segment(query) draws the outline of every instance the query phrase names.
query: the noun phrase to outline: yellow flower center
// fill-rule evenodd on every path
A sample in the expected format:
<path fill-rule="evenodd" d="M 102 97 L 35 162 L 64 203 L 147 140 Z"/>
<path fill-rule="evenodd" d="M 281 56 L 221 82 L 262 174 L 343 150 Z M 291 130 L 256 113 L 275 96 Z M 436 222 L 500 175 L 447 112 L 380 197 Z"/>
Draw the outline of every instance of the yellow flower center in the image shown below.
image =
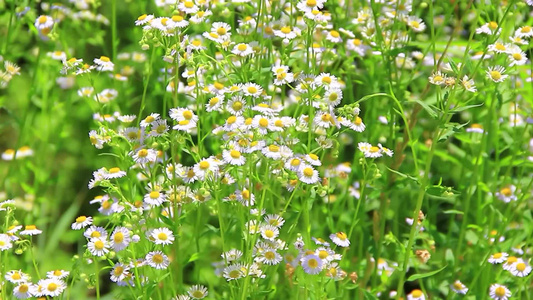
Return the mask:
<path fill-rule="evenodd" d="M 219 27 L 216 31 L 217 34 L 221 35 L 225 35 L 227 32 L 227 30 L 223 27 Z"/>
<path fill-rule="evenodd" d="M 159 240 L 163 240 L 164 241 L 168 239 L 168 238 L 167 234 L 166 234 L 162 232 L 160 232 L 157 237 L 158 237 Z"/>
<path fill-rule="evenodd" d="M 26 228 L 24 229 L 29 230 L 36 230 L 36 226 L 34 225 L 28 225 L 24 227 Z"/>
<path fill-rule="evenodd" d="M 521 60 L 522 59 L 522 55 L 519 53 L 513 53 L 512 55 L 513 59 L 517 60 Z"/>
<path fill-rule="evenodd" d="M 57 284 L 52 282 L 53 283 L 49 283 L 47 287 L 48 291 L 52 291 L 51 292 L 55 291 L 58 287 L 58 285 Z"/>
<path fill-rule="evenodd" d="M 100 59 L 101 61 L 106 62 L 110 62 L 110 58 L 105 56 L 101 56 Z"/>
<path fill-rule="evenodd" d="M 242 43 L 238 45 L 237 48 L 239 51 L 244 51 L 248 48 L 246 44 L 242 44 Z"/>
<path fill-rule="evenodd" d="M 251 86 L 247 88 L 247 91 L 252 94 L 255 94 L 257 92 L 257 88 L 253 86 Z"/>
<path fill-rule="evenodd" d="M 45 16 L 41 16 L 38 18 L 38 22 L 41 24 L 42 24 L 46 23 L 47 19 L 47 17 Z"/>
<path fill-rule="evenodd" d="M 526 264 L 524 263 L 518 263 L 516 266 L 516 268 L 517 270 L 522 272 L 523 271 L 526 269 Z"/>
<path fill-rule="evenodd" d="M 324 259 L 328 257 L 329 255 L 329 253 L 328 252 L 324 250 L 320 250 L 319 253 L 318 257 L 319 256 L 322 259 Z"/>
<path fill-rule="evenodd" d="M 492 21 L 488 23 L 488 25 L 491 30 L 496 30 L 498 28 L 498 24 L 496 22 Z"/>
<path fill-rule="evenodd" d="M 241 157 L 241 153 L 239 151 L 235 150 L 231 150 L 230 152 L 230 156 L 235 159 L 237 159 Z"/>
<path fill-rule="evenodd" d="M 114 242 L 117 243 L 121 243 L 124 239 L 124 234 L 121 232 L 116 232 L 113 238 Z"/>
<path fill-rule="evenodd" d="M 208 169 L 210 165 L 209 162 L 205 161 L 201 161 L 199 164 L 200 169 L 204 170 Z"/>
<path fill-rule="evenodd" d="M 505 296 L 506 292 L 505 288 L 500 286 L 495 289 L 495 292 L 496 296 L 501 297 Z"/>
<path fill-rule="evenodd" d="M 312 168 L 306 167 L 308 168 L 304 168 L 303 173 L 305 177 L 311 177 L 313 174 L 314 173 Z"/>
<path fill-rule="evenodd" d="M 310 153 L 309 156 L 312 160 L 318 160 L 318 156 L 312 153 Z"/>
<path fill-rule="evenodd" d="M 266 229 L 264 233 L 266 237 L 270 238 L 274 237 L 275 234 L 273 233 L 275 232 L 269 229 Z"/>
<path fill-rule="evenodd" d="M 275 253 L 271 251 L 266 251 L 268 252 L 265 252 L 264 256 L 269 260 L 275 259 Z"/>
<path fill-rule="evenodd" d="M 142 14 L 144 15 L 139 16 L 137 20 L 140 21 L 144 20 L 145 18 L 146 20 L 147 14 Z"/>
<path fill-rule="evenodd" d="M 19 291 L 19 293 L 24 293 L 28 292 L 29 288 L 30 287 L 26 284 L 21 284 L 18 289 Z"/>
<path fill-rule="evenodd" d="M 84 223 L 82 222 L 86 221 L 87 217 L 85 216 L 81 216 L 77 218 L 76 217 L 76 222 L 79 223 Z"/>
<path fill-rule="evenodd" d="M 173 21 L 176 22 L 180 22 L 184 20 L 184 18 L 182 16 L 178 15 L 174 15 L 172 18 Z"/>
<path fill-rule="evenodd" d="M 505 51 L 506 49 L 505 45 L 504 45 L 500 43 L 496 43 L 495 48 L 500 51 Z"/>
<path fill-rule="evenodd" d="M 346 240 L 347 238 L 347 237 L 346 233 L 342 232 L 338 232 L 337 234 L 336 232 L 336 237 L 342 240 Z"/>
<path fill-rule="evenodd" d="M 422 296 L 423 294 L 421 290 L 417 289 L 416 289 L 412 291 L 411 294 L 414 298 L 418 298 Z"/>
<path fill-rule="evenodd" d="M 496 258 L 497 259 L 502 257 L 502 253 L 495 253 L 497 254 L 493 254 L 493 258 Z"/>
<path fill-rule="evenodd" d="M 269 147 L 269 151 L 272 152 L 279 152 L 279 147 L 275 145 L 270 145 Z"/>
<path fill-rule="evenodd" d="M 101 250 L 104 249 L 104 243 L 101 241 L 99 240 L 95 242 L 94 245 L 97 250 Z"/>
<path fill-rule="evenodd" d="M 502 188 L 500 192 L 502 193 L 500 194 L 504 194 L 503 195 L 508 197 L 512 195 L 512 190 L 508 187 L 504 187 L 506 188 Z"/>
<path fill-rule="evenodd" d="M 313 7 L 317 5 L 317 4 L 316 0 L 307 0 L 306 5 L 309 7 Z"/>
<path fill-rule="evenodd" d="M 152 261 L 157 264 L 161 264 L 164 260 L 162 255 L 160 254 L 155 254 L 154 256 L 153 254 Z"/>
<path fill-rule="evenodd" d="M 312 258 L 307 261 L 308 266 L 313 269 L 317 268 L 318 266 L 319 265 L 317 260 L 313 258 Z"/>
<path fill-rule="evenodd" d="M 324 76 L 321 81 L 323 82 L 321 83 L 330 84 L 332 81 L 331 77 L 327 76 Z"/>
<path fill-rule="evenodd" d="M 340 35 L 338 31 L 334 30 L 332 30 L 331 32 L 330 30 L 330 35 L 335 38 L 338 38 Z"/>
<path fill-rule="evenodd" d="M 285 34 L 287 34 L 291 32 L 291 28 L 287 26 L 285 26 L 281 28 L 280 31 Z"/>
<path fill-rule="evenodd" d="M 95 232 L 94 230 L 91 234 L 91 238 L 98 237 L 102 236 L 101 235 L 100 232 L 99 232 L 95 230 Z"/>
<path fill-rule="evenodd" d="M 209 100 L 209 105 L 211 106 L 215 106 L 218 102 L 219 104 L 219 99 L 218 97 L 214 97 Z"/>
<path fill-rule="evenodd" d="M 461 290 L 463 289 L 463 285 L 459 282 L 455 282 L 453 285 L 456 290 Z"/>
<path fill-rule="evenodd" d="M 268 119 L 264 118 L 261 118 L 259 121 L 259 125 L 262 127 L 267 127 L 269 124 Z"/>
<path fill-rule="evenodd" d="M 115 276 L 119 276 L 123 273 L 124 269 L 123 267 L 119 266 L 115 267 L 115 268 L 113 272 Z"/>
<path fill-rule="evenodd" d="M 109 173 L 116 173 L 120 172 L 120 168 L 116 167 L 111 168 L 109 169 Z"/>
<path fill-rule="evenodd" d="M 148 154 L 148 150 L 144 149 L 142 149 L 138 151 L 138 157 L 146 157 Z"/>

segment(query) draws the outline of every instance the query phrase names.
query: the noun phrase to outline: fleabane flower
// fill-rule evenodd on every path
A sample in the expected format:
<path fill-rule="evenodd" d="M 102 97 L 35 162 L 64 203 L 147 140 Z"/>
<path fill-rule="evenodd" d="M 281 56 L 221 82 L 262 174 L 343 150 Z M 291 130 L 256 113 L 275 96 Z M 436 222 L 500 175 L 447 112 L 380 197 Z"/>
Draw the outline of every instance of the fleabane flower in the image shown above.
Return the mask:
<path fill-rule="evenodd" d="M 159 228 L 158 228 L 151 231 L 151 237 L 153 238 L 153 242 L 158 245 L 168 245 L 172 244 L 174 240 L 174 236 L 171 230 L 167 228 L 163 227 Z"/>
<path fill-rule="evenodd" d="M 299 180 L 305 183 L 310 184 L 314 184 L 318 182 L 319 182 L 320 178 L 319 177 L 318 171 L 313 168 L 309 165 L 302 165 L 299 169 L 298 176 Z"/>
<path fill-rule="evenodd" d="M 97 256 L 102 256 L 108 253 L 109 251 L 109 243 L 106 238 L 100 237 L 96 237 L 94 238 L 90 238 L 92 239 L 88 242 L 87 247 L 92 255 Z"/>
<path fill-rule="evenodd" d="M 231 52 L 236 55 L 243 57 L 245 57 L 253 54 L 254 53 L 253 48 L 249 45 L 245 43 L 240 43 L 236 45 L 235 45 L 232 51 Z"/>
<path fill-rule="evenodd" d="M 145 260 L 148 265 L 156 269 L 165 269 L 169 266 L 170 262 L 170 261 L 167 255 L 166 255 L 161 251 L 151 251 L 146 255 Z"/>
<path fill-rule="evenodd" d="M 348 247 L 350 244 L 350 242 L 346 233 L 342 232 L 336 232 L 338 233 L 333 233 L 329 236 L 330 238 L 337 246 L 342 247 Z"/>
<path fill-rule="evenodd" d="M 96 70 L 99 71 L 105 72 L 106 71 L 112 72 L 114 69 L 114 63 L 112 63 L 109 57 L 105 56 L 101 56 L 100 58 L 96 58 L 95 57 L 94 62 L 96 66 Z"/>
<path fill-rule="evenodd" d="M 240 151 L 233 149 L 229 150 L 224 150 L 222 154 L 224 162 L 231 165 L 235 165 L 240 166 L 245 164 L 246 160 L 245 158 Z"/>
<path fill-rule="evenodd" d="M 407 24 L 413 31 L 417 32 L 421 32 L 425 30 L 426 26 L 422 19 L 415 16 L 409 16 L 407 20 L 406 19 Z"/>
<path fill-rule="evenodd" d="M 489 67 L 487 71 L 486 70 L 487 78 L 497 83 L 502 82 L 510 75 L 504 75 L 503 73 L 505 72 L 505 68 L 501 66 L 492 66 L 494 67 Z"/>
<path fill-rule="evenodd" d="M 457 280 L 449 287 L 456 293 L 461 294 L 465 294 L 467 293 L 469 289 L 459 280 Z"/>
<path fill-rule="evenodd" d="M 498 284 L 494 284 L 490 286 L 490 290 L 489 294 L 492 299 L 497 300 L 507 300 L 512 294 L 508 288 L 506 286 Z"/>
<path fill-rule="evenodd" d="M 50 29 L 54 24 L 54 20 L 52 17 L 45 15 L 40 15 L 36 20 L 34 24 L 36 28 L 40 31 L 41 31 L 44 29 Z"/>
<path fill-rule="evenodd" d="M 72 222 L 71 228 L 75 230 L 78 230 L 90 225 L 91 225 L 93 220 L 92 217 L 80 216 L 79 217 L 78 216 L 73 224 Z"/>
<path fill-rule="evenodd" d="M 313 275 L 315 275 L 321 272 L 322 271 L 323 263 L 322 259 L 318 256 L 314 254 L 314 251 L 313 254 L 309 254 L 302 257 L 301 262 L 302 267 L 306 273 Z"/>

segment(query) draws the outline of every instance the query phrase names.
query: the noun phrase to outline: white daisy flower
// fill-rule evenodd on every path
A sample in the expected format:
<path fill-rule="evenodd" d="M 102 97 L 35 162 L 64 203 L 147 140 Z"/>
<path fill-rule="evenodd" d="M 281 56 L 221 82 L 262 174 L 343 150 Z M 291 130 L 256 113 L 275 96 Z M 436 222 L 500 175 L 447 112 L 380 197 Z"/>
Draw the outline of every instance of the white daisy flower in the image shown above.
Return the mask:
<path fill-rule="evenodd" d="M 513 263 L 509 271 L 515 276 L 518 277 L 525 277 L 529 275 L 531 273 L 532 267 L 529 265 L 524 261 L 518 261 L 514 263 Z"/>
<path fill-rule="evenodd" d="M 205 298 L 208 294 L 208 291 L 206 287 L 201 285 L 193 285 L 188 291 L 189 296 L 193 298 L 194 299 L 201 299 Z"/>
<path fill-rule="evenodd" d="M 508 300 L 510 296 L 511 298 L 512 293 L 510 291 L 506 286 L 498 284 L 494 284 L 490 286 L 490 290 L 489 294 L 492 299 L 499 300 Z"/>
<path fill-rule="evenodd" d="M 307 165 L 302 165 L 299 170 L 298 175 L 299 180 L 305 183 L 310 184 L 314 184 L 318 182 L 319 182 L 320 178 L 319 177 L 318 171 L 312 168 L 311 166 Z"/>
<path fill-rule="evenodd" d="M 350 244 L 350 242 L 346 233 L 342 232 L 336 232 L 338 233 L 334 233 L 329 236 L 332 241 L 338 246 L 343 247 L 348 247 Z"/>
<path fill-rule="evenodd" d="M 173 233 L 170 229 L 163 227 L 159 228 L 158 228 L 151 231 L 151 237 L 152 237 L 155 244 L 162 245 L 169 245 L 173 243 L 174 239 Z"/>
<path fill-rule="evenodd" d="M 20 232 L 20 235 L 37 235 L 42 233 L 42 231 L 38 229 L 37 229 L 35 225 L 26 225 L 24 230 Z"/>
<path fill-rule="evenodd" d="M 225 163 L 227 163 L 231 165 L 236 165 L 240 166 L 245 164 L 246 160 L 244 156 L 242 156 L 241 152 L 237 150 L 233 149 L 231 150 L 223 150 L 223 154 L 222 155 Z"/>
<path fill-rule="evenodd" d="M 96 70 L 99 71 L 105 72 L 106 71 L 112 72 L 114 69 L 114 64 L 111 62 L 109 57 L 105 56 L 101 56 L 100 58 L 96 58 L 95 57 L 94 62 L 96 65 Z"/>
<path fill-rule="evenodd" d="M 505 72 L 505 68 L 501 66 L 492 66 L 494 67 L 489 67 L 487 71 L 486 70 L 487 78 L 497 83 L 502 82 L 510 75 L 504 75 L 503 73 Z"/>
<path fill-rule="evenodd" d="M 116 252 L 123 250 L 128 247 L 129 243 L 131 242 L 131 238 L 130 231 L 125 227 L 116 227 L 110 237 L 111 242 L 111 246 Z"/>
<path fill-rule="evenodd" d="M 499 252 L 491 255 L 488 260 L 489 263 L 494 264 L 499 264 L 505 262 L 509 256 L 508 253 L 503 252 Z"/>
<path fill-rule="evenodd" d="M 167 195 L 164 193 L 160 191 L 156 190 L 152 190 L 147 194 L 145 194 L 144 198 L 144 202 L 150 205 L 159 206 L 163 204 L 163 203 L 167 201 Z"/>
<path fill-rule="evenodd" d="M 262 94 L 263 90 L 263 88 L 259 85 L 255 83 L 245 83 L 247 84 L 243 84 L 242 89 L 243 93 L 247 96 L 251 96 L 255 98 L 257 98 Z"/>
<path fill-rule="evenodd" d="M 469 289 L 459 280 L 456 280 L 450 287 L 453 291 L 459 294 L 465 294 L 467 293 Z"/>
<path fill-rule="evenodd" d="M 86 227 L 87 226 L 91 225 L 93 220 L 92 217 L 80 216 L 79 217 L 78 216 L 73 224 L 72 222 L 71 228 L 74 230 L 78 230 Z"/>
<path fill-rule="evenodd" d="M 55 270 L 54 270 L 47 272 L 47 277 L 50 278 L 62 279 L 68 277 L 70 273 L 71 272 L 63 270 L 57 269 Z"/>
<path fill-rule="evenodd" d="M 170 262 L 169 258 L 161 251 L 151 251 L 146 255 L 145 260 L 148 265 L 156 269 L 165 269 L 169 266 Z"/>
<path fill-rule="evenodd" d="M 4 277 L 4 278 L 10 282 L 15 284 L 24 282 L 28 282 L 30 280 L 30 276 L 29 275 L 24 273 L 20 270 L 12 270 L 7 272 L 6 273 Z"/>
<path fill-rule="evenodd" d="M 36 28 L 40 31 L 44 29 L 49 29 L 54 25 L 54 21 L 52 17 L 45 15 L 40 15 L 36 20 L 34 24 Z"/>
<path fill-rule="evenodd" d="M 323 262 L 317 255 L 313 254 L 309 254 L 304 256 L 301 258 L 301 263 L 302 267 L 306 273 L 314 275 L 318 274 L 322 271 L 323 263 Z"/>
<path fill-rule="evenodd" d="M 95 238 L 91 238 L 87 245 L 87 247 L 91 254 L 95 256 L 103 256 L 109 252 L 109 243 L 106 238 L 100 237 L 93 237 Z"/>
<path fill-rule="evenodd" d="M 110 272 L 110 277 L 111 281 L 116 282 L 123 281 L 129 275 L 130 275 L 129 271 L 129 267 L 125 265 L 122 263 L 116 263 Z"/>
<path fill-rule="evenodd" d="M 66 288 L 67 286 L 62 280 L 54 278 L 50 278 L 48 279 L 42 279 L 36 284 L 43 289 L 41 289 L 41 294 L 44 296 L 55 297 L 59 296 Z"/>
<path fill-rule="evenodd" d="M 26 282 L 22 282 L 13 289 L 13 294 L 16 298 L 21 299 L 26 299 L 34 296 L 34 286 L 30 283 Z"/>

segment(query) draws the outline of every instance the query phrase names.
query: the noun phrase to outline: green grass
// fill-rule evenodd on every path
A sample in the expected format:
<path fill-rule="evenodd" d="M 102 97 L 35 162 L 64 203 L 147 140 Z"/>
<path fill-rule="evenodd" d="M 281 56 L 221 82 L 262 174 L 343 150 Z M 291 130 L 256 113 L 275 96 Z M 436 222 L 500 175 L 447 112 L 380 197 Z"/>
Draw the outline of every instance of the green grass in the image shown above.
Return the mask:
<path fill-rule="evenodd" d="M 263 1 L 203 4 L 196 2 L 157 6 L 155 1 L 110 1 L 53 4 L 18 1 L 0 1 L 1 61 L 0 88 L 0 201 L 13 200 L 0 204 L 0 266 L 2 299 L 14 299 L 28 287 L 31 295 L 67 299 L 199 299 L 206 288 L 208 299 L 423 299 L 503 299 L 507 288 L 511 299 L 530 299 L 531 281 L 533 136 L 531 131 L 533 86 L 531 75 L 529 36 L 533 36 L 528 4 L 523 1 L 399 1 L 387 3 L 348 1 Z M 324 21 L 314 21 L 301 10 L 316 3 Z M 89 217 L 102 236 L 84 237 L 89 227 L 81 216 Z M 144 14 L 155 15 L 150 27 L 136 26 Z M 66 278 L 51 279 L 47 272 L 57 270 L 71 272 Z M 43 232 L 33 236 L 24 234 L 25 226 L 34 225 Z M 18 282 L 12 278 L 16 269 L 31 277 Z M 465 296 L 457 292 L 456 279 L 469 289 Z M 492 262 L 496 252 L 510 255 L 498 263 Z M 521 36 L 525 43 L 512 45 L 510 37 Z M 189 8 L 207 11 L 205 19 Z M 37 283 L 49 291 L 37 292 Z M 85 228 L 72 230 L 73 222 Z"/>

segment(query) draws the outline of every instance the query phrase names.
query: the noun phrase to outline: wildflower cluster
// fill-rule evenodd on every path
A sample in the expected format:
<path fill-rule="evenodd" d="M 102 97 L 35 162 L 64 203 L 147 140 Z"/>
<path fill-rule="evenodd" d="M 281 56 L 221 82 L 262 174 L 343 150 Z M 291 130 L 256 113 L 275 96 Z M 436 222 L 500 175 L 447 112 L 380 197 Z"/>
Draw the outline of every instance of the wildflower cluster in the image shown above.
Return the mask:
<path fill-rule="evenodd" d="M 231 1 L 185 0 L 130 1 L 126 6 L 98 1 L 72 0 L 61 3 L 6 3 L 6 38 L 0 42 L 0 130 L 1 134 L 0 195 L 0 255 L 0 298 L 63 297 L 90 298 L 159 299 L 362 298 L 383 297 L 412 299 L 451 298 L 455 294 L 496 299 L 530 296 L 525 283 L 531 274 L 531 231 L 533 139 L 531 135 L 533 87 L 528 46 L 533 33 L 530 11 L 533 1 L 502 1 L 491 6 L 483 1 L 423 1 L 401 0 L 360 1 L 332 0 Z"/>

